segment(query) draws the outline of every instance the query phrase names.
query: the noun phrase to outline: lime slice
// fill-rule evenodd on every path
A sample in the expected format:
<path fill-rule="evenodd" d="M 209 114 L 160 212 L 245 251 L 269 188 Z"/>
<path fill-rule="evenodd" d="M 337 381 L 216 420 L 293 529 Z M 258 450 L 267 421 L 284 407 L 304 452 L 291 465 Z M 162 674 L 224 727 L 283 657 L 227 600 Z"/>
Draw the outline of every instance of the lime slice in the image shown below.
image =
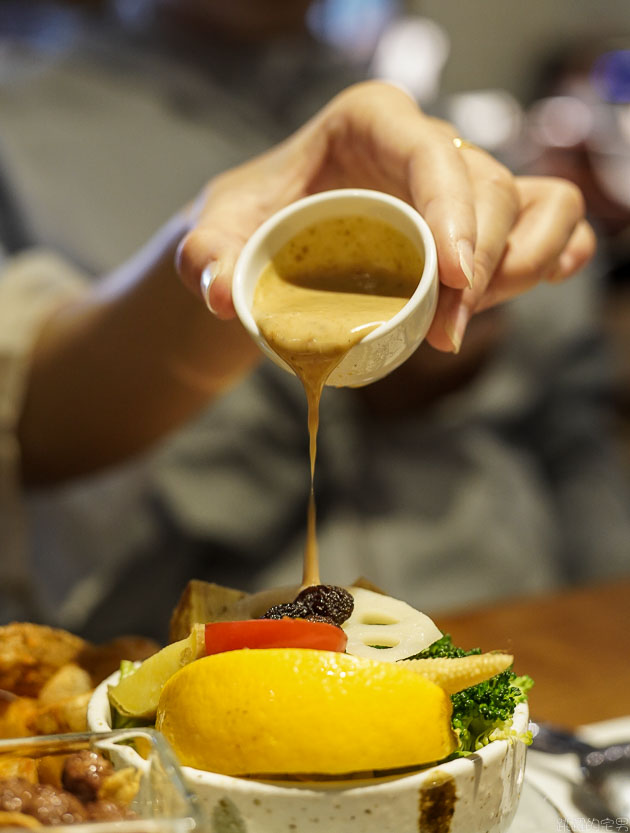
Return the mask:
<path fill-rule="evenodd" d="M 167 646 L 145 660 L 135 671 L 124 677 L 114 686 L 110 686 L 108 691 L 110 702 L 123 716 L 149 719 L 154 717 L 162 690 L 168 679 L 184 666 L 205 654 L 205 625 L 195 625 L 187 638 L 171 644 Z"/>

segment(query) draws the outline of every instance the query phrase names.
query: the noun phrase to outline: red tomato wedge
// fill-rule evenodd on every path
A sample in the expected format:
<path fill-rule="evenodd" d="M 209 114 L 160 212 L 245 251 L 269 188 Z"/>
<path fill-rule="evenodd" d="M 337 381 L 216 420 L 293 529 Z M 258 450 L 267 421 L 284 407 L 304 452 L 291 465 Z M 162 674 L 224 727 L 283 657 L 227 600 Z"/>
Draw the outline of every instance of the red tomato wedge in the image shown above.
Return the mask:
<path fill-rule="evenodd" d="M 259 619 L 205 624 L 205 646 L 207 655 L 247 648 L 255 649 L 264 648 L 308 648 L 340 652 L 344 652 L 347 641 L 346 633 L 336 625 L 293 618 L 273 619 Z"/>

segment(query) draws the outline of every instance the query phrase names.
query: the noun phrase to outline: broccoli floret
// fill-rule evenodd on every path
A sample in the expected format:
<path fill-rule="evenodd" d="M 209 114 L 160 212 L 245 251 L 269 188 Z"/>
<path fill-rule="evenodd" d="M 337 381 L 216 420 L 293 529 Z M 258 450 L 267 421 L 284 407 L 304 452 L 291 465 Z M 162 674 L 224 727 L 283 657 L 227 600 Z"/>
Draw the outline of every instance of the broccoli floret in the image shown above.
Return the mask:
<path fill-rule="evenodd" d="M 495 740 L 516 737 L 524 742 L 531 743 L 530 733 L 517 733 L 512 728 L 512 717 L 517 704 L 526 700 L 526 693 L 534 682 L 528 677 L 518 677 L 509 669 L 486 681 L 451 696 L 453 706 L 452 725 L 459 739 L 458 754 L 468 754 Z"/>
<path fill-rule="evenodd" d="M 465 650 L 457 647 L 453 644 L 450 634 L 443 634 L 443 636 L 421 652 L 408 659 L 462 657 L 470 655 L 481 654 L 481 649 L 477 648 L 469 650 Z"/>
<path fill-rule="evenodd" d="M 508 669 L 487 681 L 451 695 L 453 708 L 451 721 L 453 729 L 458 737 L 459 745 L 452 757 L 466 755 L 478 750 L 492 741 L 512 737 L 527 743 L 531 743 L 531 736 L 530 732 L 518 733 L 512 729 L 512 717 L 517 704 L 527 699 L 527 693 L 533 685 L 533 680 L 526 675 L 518 676 Z M 480 649 L 465 650 L 455 646 L 449 634 L 445 635 L 413 658 L 448 657 L 460 657 L 482 653 Z"/>

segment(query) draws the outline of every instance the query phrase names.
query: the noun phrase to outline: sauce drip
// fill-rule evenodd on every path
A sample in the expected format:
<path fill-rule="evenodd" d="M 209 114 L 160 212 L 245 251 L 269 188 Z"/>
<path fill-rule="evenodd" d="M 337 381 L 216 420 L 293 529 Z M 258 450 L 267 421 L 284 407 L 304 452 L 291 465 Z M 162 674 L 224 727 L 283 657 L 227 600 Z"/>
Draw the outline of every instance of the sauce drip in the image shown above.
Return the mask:
<path fill-rule="evenodd" d="M 314 484 L 320 397 L 327 379 L 349 350 L 367 334 L 399 312 L 416 289 L 423 266 L 422 256 L 402 233 L 380 220 L 357 216 L 326 220 L 304 229 L 281 248 L 261 274 L 254 295 L 253 313 L 259 328 L 269 345 L 292 369 L 301 381 L 307 397 L 310 459 L 310 488 L 302 586 L 320 583 L 316 528 Z"/>

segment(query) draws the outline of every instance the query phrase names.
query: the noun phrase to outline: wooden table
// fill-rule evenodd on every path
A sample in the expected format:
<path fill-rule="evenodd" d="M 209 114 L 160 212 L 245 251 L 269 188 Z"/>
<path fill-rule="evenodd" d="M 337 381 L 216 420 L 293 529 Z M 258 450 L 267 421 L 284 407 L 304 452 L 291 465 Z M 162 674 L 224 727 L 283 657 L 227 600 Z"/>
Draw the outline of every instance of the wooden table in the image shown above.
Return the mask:
<path fill-rule="evenodd" d="M 434 616 L 441 629 L 451 634 L 455 643 L 465 648 L 506 649 L 515 656 L 515 672 L 531 674 L 536 684 L 530 695 L 531 714 L 534 718 L 573 728 L 581 724 L 630 714 L 630 578 L 609 583 L 586 586 L 551 595 L 512 600 L 491 606 Z"/>

